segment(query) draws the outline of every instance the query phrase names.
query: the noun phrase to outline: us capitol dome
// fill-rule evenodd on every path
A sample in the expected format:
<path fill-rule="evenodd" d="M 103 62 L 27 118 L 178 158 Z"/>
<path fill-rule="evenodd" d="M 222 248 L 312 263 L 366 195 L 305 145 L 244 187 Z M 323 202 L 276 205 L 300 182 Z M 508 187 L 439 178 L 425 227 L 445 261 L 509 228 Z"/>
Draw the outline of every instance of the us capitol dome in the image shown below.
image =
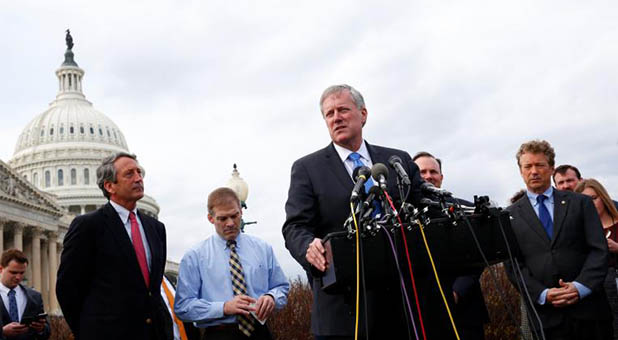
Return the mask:
<path fill-rule="evenodd" d="M 59 82 L 58 93 L 47 109 L 36 117 L 24 128 L 17 141 L 13 157 L 8 163 L 15 172 L 41 190 L 57 197 L 57 203 L 73 214 L 79 215 L 95 210 L 107 202 L 96 182 L 96 170 L 103 158 L 117 152 L 129 152 L 124 135 L 115 123 L 101 112 L 95 109 L 91 102 L 87 100 L 83 92 L 83 80 L 84 72 L 74 60 L 72 37 L 67 30 L 66 40 L 67 48 L 64 61 L 55 72 Z M 153 197 L 146 195 L 138 203 L 138 207 L 145 213 L 156 218 L 160 209 Z"/>

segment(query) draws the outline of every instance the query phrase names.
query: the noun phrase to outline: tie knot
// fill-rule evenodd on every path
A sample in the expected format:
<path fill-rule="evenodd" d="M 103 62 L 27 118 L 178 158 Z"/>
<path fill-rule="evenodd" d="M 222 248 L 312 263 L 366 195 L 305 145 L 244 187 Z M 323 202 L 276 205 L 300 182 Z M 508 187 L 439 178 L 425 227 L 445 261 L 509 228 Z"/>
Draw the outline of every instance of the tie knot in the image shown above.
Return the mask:
<path fill-rule="evenodd" d="M 360 160 L 361 156 L 359 153 L 355 152 L 351 153 L 348 157 L 349 158 L 353 161 L 356 162 Z"/>
<path fill-rule="evenodd" d="M 230 249 L 234 249 L 236 246 L 236 241 L 234 240 L 229 240 L 227 241 L 227 245 Z"/>
<path fill-rule="evenodd" d="M 543 203 L 548 197 L 542 194 L 537 196 L 537 201 L 539 204 L 543 204 Z"/>
<path fill-rule="evenodd" d="M 132 211 L 130 211 L 129 218 L 132 221 L 136 221 L 136 216 L 134 212 Z"/>
<path fill-rule="evenodd" d="M 14 289 L 10 289 L 9 293 L 8 291 L 8 296 L 15 296 L 16 292 Z"/>

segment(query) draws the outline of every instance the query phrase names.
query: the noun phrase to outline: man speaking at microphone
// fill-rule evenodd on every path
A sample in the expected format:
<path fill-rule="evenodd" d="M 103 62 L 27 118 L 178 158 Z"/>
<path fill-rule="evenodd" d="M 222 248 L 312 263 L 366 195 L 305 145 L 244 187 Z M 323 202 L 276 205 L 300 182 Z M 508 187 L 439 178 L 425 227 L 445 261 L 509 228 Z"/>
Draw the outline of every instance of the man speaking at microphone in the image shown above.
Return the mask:
<path fill-rule="evenodd" d="M 321 276 L 329 265 L 326 260 L 322 238 L 329 233 L 343 230 L 344 221 L 350 214 L 350 196 L 354 186 L 352 175 L 355 168 L 362 166 L 371 167 L 378 163 L 386 163 L 391 155 L 399 156 L 412 182 L 408 200 L 415 205 L 420 199 L 420 188 L 421 180 L 417 166 L 413 163 L 409 154 L 404 151 L 371 145 L 363 140 L 362 131 L 368 116 L 363 97 L 357 90 L 348 85 L 335 85 L 326 89 L 320 99 L 320 108 L 332 142 L 324 148 L 297 160 L 292 166 L 290 187 L 286 207 L 286 220 L 283 226 L 283 233 L 287 247 L 291 254 L 305 270 L 313 291 L 311 330 L 317 340 L 330 339 L 353 339 L 355 328 L 354 291 L 347 294 L 327 294 L 322 289 Z M 385 284 L 384 288 L 366 293 L 376 297 L 376 304 L 368 307 L 369 323 L 376 328 L 369 328 L 370 338 L 377 338 L 385 331 L 407 338 L 408 333 L 399 301 L 389 304 L 400 292 L 396 285 L 393 289 Z M 388 193 L 397 201 L 396 176 L 388 176 L 387 181 Z M 360 331 L 365 326 L 359 326 Z"/>

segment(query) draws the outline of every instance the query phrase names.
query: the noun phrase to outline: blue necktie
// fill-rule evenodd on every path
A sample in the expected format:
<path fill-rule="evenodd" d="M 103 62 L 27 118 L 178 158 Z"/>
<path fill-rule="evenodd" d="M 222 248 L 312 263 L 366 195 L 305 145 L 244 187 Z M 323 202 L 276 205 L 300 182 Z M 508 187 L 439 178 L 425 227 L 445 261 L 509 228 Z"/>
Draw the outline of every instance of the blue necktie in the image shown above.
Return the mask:
<path fill-rule="evenodd" d="M 539 218 L 544 228 L 550 239 L 552 238 L 553 232 L 553 222 L 550 214 L 547 208 L 544 203 L 544 202 L 548 197 L 542 194 L 537 196 L 537 199 L 539 211 Z"/>
<path fill-rule="evenodd" d="M 353 152 L 347 157 L 352 160 L 354 164 L 354 169 L 359 168 L 357 167 L 365 166 L 360 159 L 361 155 L 357 152 Z M 369 177 L 365 183 L 364 185 L 365 189 L 365 192 L 368 193 L 374 182 L 373 181 L 371 177 Z"/>
<path fill-rule="evenodd" d="M 19 317 L 17 308 L 17 304 L 15 294 L 16 296 L 16 292 L 13 288 L 8 292 L 9 306 L 9 315 L 11 319 L 12 322 L 19 322 Z"/>

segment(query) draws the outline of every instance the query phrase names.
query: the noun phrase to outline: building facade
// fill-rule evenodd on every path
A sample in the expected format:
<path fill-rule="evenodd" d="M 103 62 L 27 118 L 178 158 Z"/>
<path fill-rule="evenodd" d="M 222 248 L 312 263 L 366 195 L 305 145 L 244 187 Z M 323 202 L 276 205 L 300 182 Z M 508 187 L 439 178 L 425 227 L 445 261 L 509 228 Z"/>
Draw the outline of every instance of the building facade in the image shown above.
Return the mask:
<path fill-rule="evenodd" d="M 24 283 L 41 292 L 48 314 L 61 314 L 55 295 L 56 276 L 62 248 L 62 241 L 73 218 L 78 215 L 94 211 L 108 202 L 96 183 L 96 170 L 103 158 L 117 152 L 129 152 L 123 133 L 113 121 L 92 106 L 83 93 L 83 82 L 84 70 L 79 67 L 74 59 L 72 38 L 67 30 L 67 49 L 64 55 L 64 61 L 55 73 L 59 83 L 56 97 L 45 111 L 35 117 L 23 130 L 18 138 L 12 159 L 5 163 L 0 160 L 0 251 L 15 247 L 23 250 L 30 260 Z M 138 203 L 138 209 L 156 219 L 160 210 L 156 201 L 146 194 Z M 165 272 L 173 276 L 177 275 L 177 264 L 168 260 Z"/>

